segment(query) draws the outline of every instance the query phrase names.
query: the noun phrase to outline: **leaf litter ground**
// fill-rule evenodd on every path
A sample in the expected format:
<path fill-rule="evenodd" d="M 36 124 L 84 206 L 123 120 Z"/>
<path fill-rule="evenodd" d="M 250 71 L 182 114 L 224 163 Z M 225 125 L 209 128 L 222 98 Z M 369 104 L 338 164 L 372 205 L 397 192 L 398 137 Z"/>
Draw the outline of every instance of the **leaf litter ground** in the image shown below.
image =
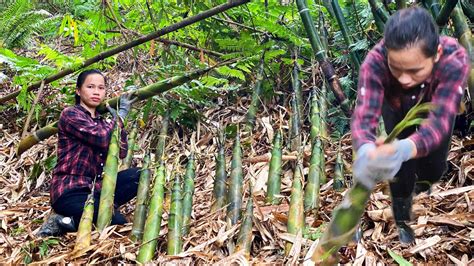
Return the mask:
<path fill-rule="evenodd" d="M 197 151 L 196 188 L 190 233 L 184 240 L 184 251 L 176 256 L 166 256 L 166 243 L 168 208 L 166 206 L 154 263 L 191 264 L 302 264 L 316 243 L 312 240 L 285 233 L 292 173 L 290 163 L 296 156 L 285 151 L 282 184 L 282 204 L 274 206 L 265 205 L 264 201 L 269 155 L 274 132 L 270 123 L 287 129 L 288 113 L 285 108 L 280 107 L 275 110 L 268 110 L 258 119 L 254 135 L 243 136 L 242 143 L 244 154 L 244 192 L 248 190 L 249 183 L 253 184 L 254 212 L 253 241 L 250 261 L 246 260 L 242 253 L 229 254 L 229 243 L 236 238 L 239 226 L 227 227 L 225 220 L 225 208 L 214 213 L 210 212 L 217 146 L 216 121 L 223 121 L 227 124 L 242 121 L 245 110 L 241 103 L 232 107 L 202 111 L 208 123 L 200 123 L 194 133 L 176 129 L 170 132 L 165 155 L 170 169 L 178 155 L 183 163 L 192 146 Z M 413 206 L 414 218 L 411 225 L 416 234 L 416 244 L 409 246 L 400 245 L 391 215 L 390 202 L 387 183 L 378 185 L 367 205 L 362 224 L 363 240 L 359 243 L 350 243 L 339 251 L 341 262 L 357 265 L 380 265 L 396 263 L 388 252 L 396 253 L 414 264 L 469 265 L 472 261 L 474 234 L 474 159 L 472 138 L 455 138 L 449 156 L 449 171 L 442 181 L 434 186 L 431 195 L 423 193 L 415 197 Z M 71 259 L 70 254 L 74 246 L 76 233 L 56 238 L 39 238 L 34 235 L 50 212 L 49 199 L 49 188 L 50 174 L 43 172 L 30 179 L 34 164 L 43 161 L 56 152 L 56 136 L 35 146 L 19 158 L 15 158 L 15 149 L 20 139 L 19 134 L 3 128 L 0 154 L 0 263 L 33 263 L 37 264 L 56 263 L 134 263 L 139 246 L 129 239 L 131 224 L 110 227 L 101 234 L 93 231 L 91 248 L 79 258 Z M 306 224 L 321 231 L 330 219 L 332 211 L 347 191 L 337 192 L 332 189 L 332 176 L 338 143 L 329 142 L 326 148 L 326 172 L 329 181 L 321 188 L 321 206 L 317 217 L 306 217 Z M 140 165 L 145 151 L 158 133 L 159 123 L 158 117 L 142 130 L 138 141 L 141 148 L 135 155 L 134 161 Z M 341 138 L 344 155 L 346 185 L 351 181 L 350 169 L 352 153 L 349 134 Z M 133 216 L 134 200 L 121 208 L 130 221 Z M 226 143 L 226 159 L 230 165 L 232 141 L 228 139 Z M 285 256 L 283 251 L 286 240 L 294 243 L 289 256 Z M 310 146 L 305 147 L 306 162 L 309 158 Z M 250 195 L 245 192 L 244 205 Z M 280 115 L 269 115 L 270 111 L 274 111 Z M 308 172 L 308 164 L 303 171 Z"/>

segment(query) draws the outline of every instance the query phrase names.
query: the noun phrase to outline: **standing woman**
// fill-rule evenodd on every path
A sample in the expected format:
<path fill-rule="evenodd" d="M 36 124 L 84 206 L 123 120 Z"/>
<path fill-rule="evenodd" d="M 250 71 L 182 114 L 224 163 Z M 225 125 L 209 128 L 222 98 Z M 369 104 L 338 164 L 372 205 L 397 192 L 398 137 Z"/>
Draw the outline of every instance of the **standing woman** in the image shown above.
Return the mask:
<path fill-rule="evenodd" d="M 50 191 L 51 205 L 57 215 L 53 215 L 42 227 L 38 234 L 43 236 L 52 235 L 60 235 L 70 231 L 76 231 L 82 214 L 84 205 L 93 186 L 95 186 L 94 222 L 96 224 L 102 180 L 102 174 L 115 121 L 122 127 L 120 141 L 120 158 L 125 158 L 127 151 L 127 134 L 123 127 L 122 121 L 128 113 L 132 104 L 137 99 L 131 99 L 131 94 L 121 94 L 118 112 L 108 106 L 109 112 L 113 115 L 113 120 L 106 119 L 95 110 L 105 98 L 106 90 L 106 78 L 99 70 L 85 70 L 77 78 L 75 96 L 76 104 L 63 110 L 58 123 L 58 146 L 57 153 L 58 161 L 53 173 Z M 126 218 L 119 212 L 118 208 L 136 196 L 139 178 L 139 168 L 132 168 L 118 172 L 114 202 L 114 211 L 111 224 L 123 224 L 127 222 Z"/>

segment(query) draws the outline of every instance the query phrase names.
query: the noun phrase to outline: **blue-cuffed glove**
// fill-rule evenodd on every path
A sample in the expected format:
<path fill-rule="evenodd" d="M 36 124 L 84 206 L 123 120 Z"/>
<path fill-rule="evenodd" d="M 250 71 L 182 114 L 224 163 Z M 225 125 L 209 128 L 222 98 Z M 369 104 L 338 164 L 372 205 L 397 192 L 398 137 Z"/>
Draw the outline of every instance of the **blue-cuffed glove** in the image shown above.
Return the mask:
<path fill-rule="evenodd" d="M 357 151 L 355 160 L 353 166 L 353 175 L 356 181 L 362 184 L 366 187 L 370 189 L 374 187 L 376 183 L 374 174 L 370 170 L 368 167 L 369 158 L 368 156 L 370 152 L 375 150 L 377 146 L 373 143 L 366 143 L 361 146 Z"/>
<path fill-rule="evenodd" d="M 414 143 L 410 140 L 406 139 L 397 140 L 392 143 L 394 147 L 394 153 L 386 156 L 381 155 L 374 158 L 369 161 L 367 165 L 368 170 L 376 174 L 379 179 L 386 180 L 391 180 L 397 173 L 400 170 L 402 163 L 408 161 L 412 156 L 416 148 Z"/>
<path fill-rule="evenodd" d="M 121 95 L 119 99 L 119 106 L 118 115 L 122 118 L 120 119 L 125 119 L 131 108 L 131 105 L 139 99 L 130 92 L 129 92 Z"/>

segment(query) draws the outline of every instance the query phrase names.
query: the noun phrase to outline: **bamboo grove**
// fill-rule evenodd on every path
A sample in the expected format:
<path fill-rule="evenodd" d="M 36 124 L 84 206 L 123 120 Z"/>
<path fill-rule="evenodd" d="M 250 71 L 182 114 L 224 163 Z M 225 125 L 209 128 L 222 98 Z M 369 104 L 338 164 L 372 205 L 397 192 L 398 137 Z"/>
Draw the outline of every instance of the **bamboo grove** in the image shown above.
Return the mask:
<path fill-rule="evenodd" d="M 183 86 L 216 75 L 232 72 L 232 68 L 241 69 L 248 68 L 248 74 L 254 77 L 247 85 L 250 89 L 246 110 L 240 121 L 222 121 L 205 125 L 213 128 L 211 138 L 217 145 L 212 185 L 205 190 L 212 196 L 209 213 L 218 213 L 225 222 L 225 231 L 236 231 L 222 246 L 229 255 L 240 253 L 249 260 L 255 252 L 253 242 L 257 228 L 254 217 L 261 207 L 289 206 L 285 216 L 287 234 L 302 238 L 320 241 L 307 257 L 314 263 L 328 265 L 338 264 L 337 250 L 350 242 L 356 230 L 371 192 L 357 183 L 352 183 L 350 166 L 343 154 L 344 150 L 341 131 L 347 131 L 347 124 L 341 123 L 343 130 L 335 129 L 335 119 L 346 120 L 351 116 L 353 100 L 350 90 L 346 89 L 330 50 L 323 26 L 316 27 L 313 5 L 305 0 L 295 0 L 296 15 L 310 55 L 292 43 L 281 54 L 291 55 L 283 71 L 287 77 L 285 85 L 290 89 L 280 91 L 281 104 L 287 113 L 287 122 L 282 119 L 268 121 L 274 133 L 265 162 L 269 165 L 264 187 L 265 195 L 263 202 L 254 198 L 254 179 L 246 175 L 247 166 L 257 123 L 262 123 L 260 113 L 265 107 L 276 114 L 277 108 L 270 107 L 264 95 L 275 68 L 266 60 L 272 53 L 270 42 L 289 41 L 266 31 L 256 33 L 264 35 L 259 42 L 264 48 L 257 54 L 237 58 L 214 52 L 216 61 L 208 59 L 209 66 L 166 77 L 153 84 L 142 84 L 141 88 L 133 92 L 143 104 L 147 100 L 153 101 L 170 91 L 178 91 Z M 168 154 L 166 150 L 171 131 L 179 127 L 172 106 L 168 104 L 158 112 L 159 128 L 144 148 L 137 145 L 145 133 L 137 117 L 129 117 L 127 124 L 129 151 L 122 162 L 118 158 L 120 129 L 115 124 L 104 169 L 96 230 L 103 232 L 109 227 L 114 208 L 114 191 L 118 171 L 136 164 L 141 166 L 140 180 L 133 215 L 130 238 L 137 246 L 136 261 L 142 264 L 152 262 L 159 256 L 158 245 L 165 243 L 166 255 L 179 256 L 186 252 L 185 240 L 195 226 L 196 180 L 202 176 L 199 171 L 202 166 L 200 159 L 202 151 L 196 150 L 192 143 L 185 143 L 189 149 L 180 154 Z M 68 68 L 23 87 L 23 91 L 35 91 L 43 83 L 51 83 L 107 58 L 225 11 L 247 4 L 252 1 L 239 0 L 225 3 L 169 26 L 86 59 L 78 65 Z M 468 21 L 474 12 L 465 1 L 450 1 L 426 0 L 419 3 L 431 11 L 441 31 L 454 35 L 469 52 L 472 66 L 474 64 L 474 43 Z M 347 61 L 353 74 L 357 73 L 362 61 L 362 52 L 352 48 L 358 40 L 350 31 L 347 18 L 341 7 L 341 1 L 326 0 L 316 5 L 328 11 L 323 15 L 339 28 L 348 55 Z M 91 249 L 91 235 L 94 229 L 92 218 L 94 211 L 93 197 L 89 196 L 79 225 L 76 244 L 69 258 L 81 257 Z M 339 193 L 346 191 L 342 204 L 333 210 L 331 220 L 318 228 L 308 223 L 308 218 L 319 216 L 322 201 L 320 189 L 332 181 L 331 189 Z M 408 1 L 397 1 L 391 9 L 380 1 L 368 0 L 374 27 L 381 33 L 391 11 L 409 6 Z M 36 130 L 19 142 L 16 152 L 19 157 L 32 147 L 57 133 L 57 121 Z M 434 107 L 423 104 L 413 109 L 387 139 L 388 144 L 404 127 L 422 123 L 419 115 L 428 112 Z M 295 256 L 295 241 L 287 241 L 281 252 L 285 257 Z M 117 106 L 118 96 L 98 106 L 99 113 L 107 113 L 105 105 Z M 5 104 L 22 93 L 18 90 L 0 98 L 0 103 Z M 468 85 L 469 94 L 474 96 L 474 69 L 471 69 Z M 282 190 L 286 172 L 291 172 L 289 190 Z M 327 162 L 328 152 L 336 152 L 335 161 Z M 322 234 L 314 236 L 314 230 L 323 230 Z M 142 109 L 134 114 L 146 116 Z M 327 151 L 329 147 L 338 147 L 333 151 Z M 238 23 L 233 28 L 245 26 Z M 253 60 L 248 66 L 244 63 Z M 317 19 L 322 19 L 322 12 Z"/>

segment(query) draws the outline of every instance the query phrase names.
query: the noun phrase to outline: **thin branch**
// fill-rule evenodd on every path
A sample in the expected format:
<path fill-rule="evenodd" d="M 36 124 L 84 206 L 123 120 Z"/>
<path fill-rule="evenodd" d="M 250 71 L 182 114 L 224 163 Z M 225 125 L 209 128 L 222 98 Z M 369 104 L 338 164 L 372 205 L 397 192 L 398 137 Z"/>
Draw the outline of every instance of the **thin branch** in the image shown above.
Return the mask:
<path fill-rule="evenodd" d="M 27 134 L 30 122 L 36 106 L 40 98 L 44 88 L 44 81 L 43 81 L 40 86 L 38 93 L 36 96 L 27 117 L 23 130 L 22 134 L 22 138 L 24 138 L 26 135 Z"/>

